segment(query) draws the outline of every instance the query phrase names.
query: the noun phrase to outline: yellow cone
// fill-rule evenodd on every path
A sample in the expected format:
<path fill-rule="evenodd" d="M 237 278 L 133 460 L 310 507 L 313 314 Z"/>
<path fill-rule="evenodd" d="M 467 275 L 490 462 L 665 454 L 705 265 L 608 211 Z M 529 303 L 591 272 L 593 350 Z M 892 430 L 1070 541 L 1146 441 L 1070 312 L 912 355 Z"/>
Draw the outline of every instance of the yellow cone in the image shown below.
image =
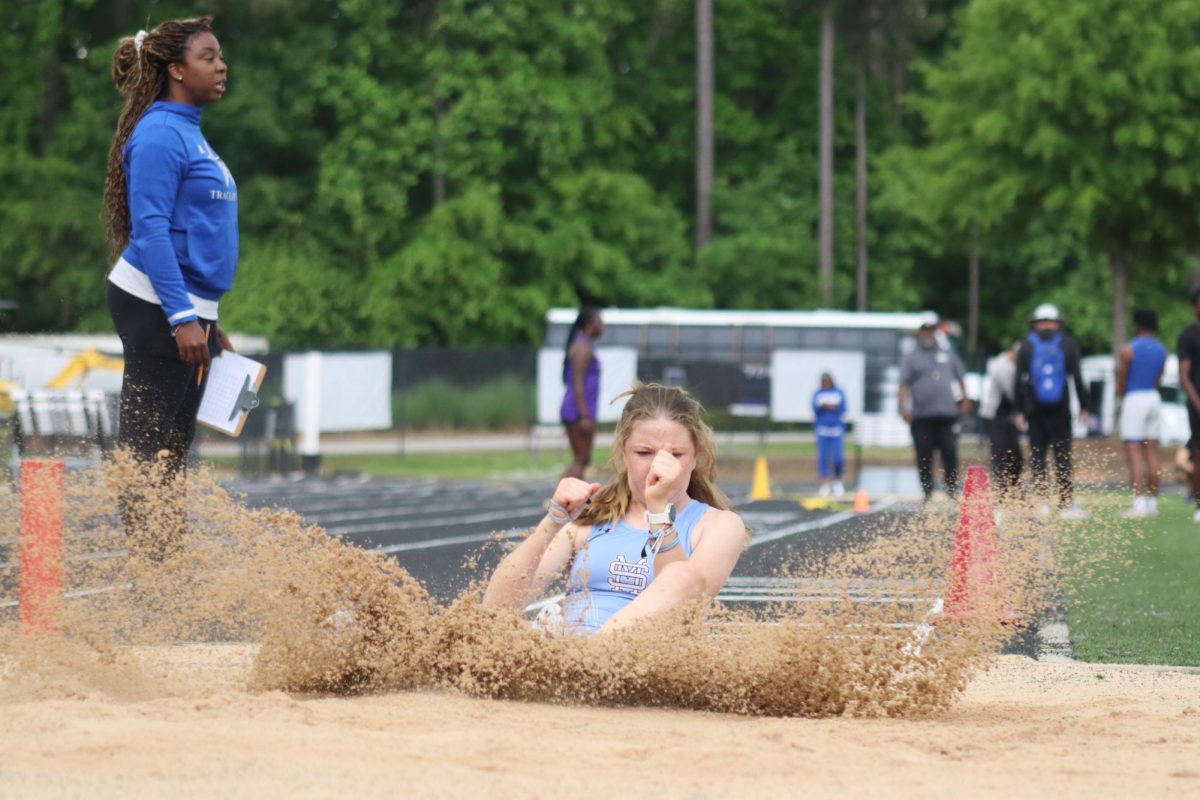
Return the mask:
<path fill-rule="evenodd" d="M 750 500 L 768 500 L 772 498 L 766 458 L 760 455 L 756 461 L 755 465 L 752 485 L 750 495 Z"/>
<path fill-rule="evenodd" d="M 870 511 L 870 503 L 867 491 L 860 487 L 856 493 L 853 506 L 853 511 L 857 513 L 864 513 Z"/>

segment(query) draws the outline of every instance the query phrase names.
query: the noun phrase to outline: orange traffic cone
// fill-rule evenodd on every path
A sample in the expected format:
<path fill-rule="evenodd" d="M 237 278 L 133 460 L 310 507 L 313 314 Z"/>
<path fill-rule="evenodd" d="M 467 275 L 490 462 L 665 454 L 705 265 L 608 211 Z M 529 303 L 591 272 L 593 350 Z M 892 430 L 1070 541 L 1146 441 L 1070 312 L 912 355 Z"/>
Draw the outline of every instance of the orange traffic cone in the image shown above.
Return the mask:
<path fill-rule="evenodd" d="M 855 495 L 853 506 L 853 511 L 857 513 L 867 513 L 870 509 L 870 502 L 868 494 L 865 488 L 859 487 Z"/>
<path fill-rule="evenodd" d="M 754 471 L 752 485 L 750 495 L 750 500 L 770 500 L 772 497 L 767 464 L 765 457 L 759 456 L 756 461 Z"/>
<path fill-rule="evenodd" d="M 981 614 L 996 614 L 1002 624 L 1015 624 L 1021 620 L 1011 614 L 1002 595 L 1003 586 L 997 561 L 999 557 L 997 535 L 988 486 L 987 470 L 982 466 L 970 466 L 967 473 L 949 572 L 949 578 L 942 616 L 954 619 L 965 619 Z"/>

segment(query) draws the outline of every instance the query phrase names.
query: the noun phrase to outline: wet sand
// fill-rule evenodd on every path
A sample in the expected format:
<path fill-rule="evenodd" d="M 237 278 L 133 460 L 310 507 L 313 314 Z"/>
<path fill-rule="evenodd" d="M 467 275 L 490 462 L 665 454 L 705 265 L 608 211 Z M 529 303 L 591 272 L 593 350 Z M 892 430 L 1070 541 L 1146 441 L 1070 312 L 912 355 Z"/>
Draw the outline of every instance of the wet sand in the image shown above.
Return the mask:
<path fill-rule="evenodd" d="M 1200 670 L 1037 662 L 1021 657 L 997 657 L 950 709 L 917 718 L 756 718 L 685 710 L 593 707 L 478 699 L 451 693 L 420 691 L 349 697 L 289 695 L 281 692 L 247 693 L 239 687 L 254 654 L 244 645 L 162 647 L 152 660 L 171 692 L 143 698 L 86 689 L 39 698 L 28 686 L 0 706 L 0 797 L 396 797 L 607 797 L 629 794 L 699 798 L 775 796 L 838 797 L 1032 796 L 1077 797 L 1200 797 Z M 202 675 L 202 689 L 179 691 L 176 680 L 187 674 Z"/>

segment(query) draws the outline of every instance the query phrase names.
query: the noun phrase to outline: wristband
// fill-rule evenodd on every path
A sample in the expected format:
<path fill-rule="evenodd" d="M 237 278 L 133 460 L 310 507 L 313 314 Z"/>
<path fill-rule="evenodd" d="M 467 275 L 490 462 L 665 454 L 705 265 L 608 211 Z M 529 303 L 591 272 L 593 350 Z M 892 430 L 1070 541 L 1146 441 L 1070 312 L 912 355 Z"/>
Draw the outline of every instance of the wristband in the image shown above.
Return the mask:
<path fill-rule="evenodd" d="M 648 557 L 654 558 L 660 553 L 668 552 L 678 547 L 680 543 L 679 535 L 673 521 L 657 532 L 653 531 L 649 532 L 648 538 L 641 551 L 641 556 L 644 560 Z M 675 534 L 674 538 L 669 544 L 665 544 L 668 534 Z"/>
<path fill-rule="evenodd" d="M 574 519 L 570 514 L 565 506 L 556 502 L 552 497 L 547 502 L 546 506 L 547 510 L 547 515 L 554 524 L 560 525 L 566 525 Z"/>

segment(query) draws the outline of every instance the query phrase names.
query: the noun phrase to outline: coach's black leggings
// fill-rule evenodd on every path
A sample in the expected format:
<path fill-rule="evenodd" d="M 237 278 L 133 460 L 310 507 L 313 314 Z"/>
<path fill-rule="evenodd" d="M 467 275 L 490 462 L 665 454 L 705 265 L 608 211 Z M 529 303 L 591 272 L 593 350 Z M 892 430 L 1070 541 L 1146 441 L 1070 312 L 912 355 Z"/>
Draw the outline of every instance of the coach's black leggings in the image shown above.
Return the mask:
<path fill-rule="evenodd" d="M 920 482 L 926 501 L 931 497 L 934 487 L 934 477 L 933 460 L 935 451 L 940 452 L 944 476 L 944 490 L 951 497 L 957 497 L 958 487 L 957 435 L 954 429 L 957 420 L 953 417 L 930 417 L 913 419 L 911 427 Z"/>
<path fill-rule="evenodd" d="M 137 298 L 109 282 L 106 289 L 110 313 L 124 349 L 124 370 L 120 407 L 118 446 L 128 451 L 138 461 L 148 466 L 153 464 L 153 479 L 146 485 L 129 486 L 121 495 L 121 511 L 132 554 L 160 561 L 179 547 L 185 521 L 184 489 L 180 482 L 195 432 L 196 418 L 204 386 L 197 383 L 197 367 L 182 361 L 161 306 Z M 220 352 L 214 335 L 209 341 L 210 354 Z M 213 322 L 201 319 L 202 326 Z"/>

